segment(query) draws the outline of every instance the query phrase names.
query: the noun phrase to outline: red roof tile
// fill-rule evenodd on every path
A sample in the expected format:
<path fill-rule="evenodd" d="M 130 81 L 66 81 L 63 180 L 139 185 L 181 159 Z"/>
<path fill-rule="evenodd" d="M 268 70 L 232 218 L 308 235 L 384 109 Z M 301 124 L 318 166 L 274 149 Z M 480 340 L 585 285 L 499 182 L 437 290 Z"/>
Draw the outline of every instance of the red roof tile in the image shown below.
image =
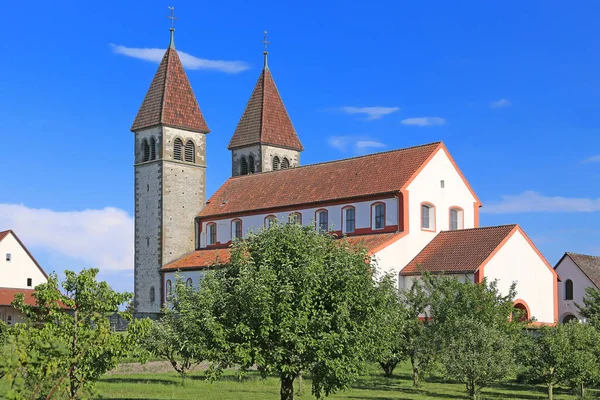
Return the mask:
<path fill-rule="evenodd" d="M 518 226 L 514 225 L 499 226 L 448 231 L 440 232 L 399 274 L 404 275 L 414 275 L 419 274 L 423 271 L 435 273 L 474 273 L 481 265 Z"/>
<path fill-rule="evenodd" d="M 4 306 L 6 305 L 10 305 L 13 300 L 15 295 L 20 293 L 24 294 L 25 303 L 29 305 L 36 305 L 36 301 L 32 294 L 36 291 L 32 289 L 1 288 L 0 289 L 0 305 Z"/>
<path fill-rule="evenodd" d="M 0 232 L 0 241 L 2 241 L 11 231 L 12 230 L 8 230 Z"/>
<path fill-rule="evenodd" d="M 303 205 L 340 199 L 345 199 L 400 191 L 413 175 L 442 144 L 438 142 L 414 147 L 330 162 L 263 173 L 230 178 L 215 192 L 199 215 L 203 217 L 232 214 L 283 207 Z"/>
<path fill-rule="evenodd" d="M 170 271 L 192 269 L 201 269 L 229 262 L 230 254 L 230 248 L 218 248 L 216 249 L 205 249 L 197 250 L 161 268 L 162 271 Z M 403 232 L 382 233 L 365 235 L 349 236 L 345 238 L 351 245 L 359 245 L 365 247 L 368 251 L 373 252 L 379 251 L 383 246 L 397 238 Z"/>
<path fill-rule="evenodd" d="M 197 132 L 208 133 L 209 129 L 205 121 L 175 48 L 168 48 L 165 53 L 131 128 L 131 132 L 159 125 L 164 125 Z"/>
<path fill-rule="evenodd" d="M 230 149 L 256 144 L 263 144 L 289 148 L 295 150 L 302 151 L 303 147 L 297 135 L 268 67 L 265 67 L 261 73 L 249 100 L 228 147 Z"/>

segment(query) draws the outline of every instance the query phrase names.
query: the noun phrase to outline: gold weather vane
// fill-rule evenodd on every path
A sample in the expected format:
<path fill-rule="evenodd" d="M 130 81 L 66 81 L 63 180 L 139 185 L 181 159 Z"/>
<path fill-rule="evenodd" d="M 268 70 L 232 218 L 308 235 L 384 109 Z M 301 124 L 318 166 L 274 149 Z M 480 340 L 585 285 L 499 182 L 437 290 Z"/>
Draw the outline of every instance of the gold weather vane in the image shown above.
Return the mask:
<path fill-rule="evenodd" d="M 265 68 L 268 67 L 268 58 L 267 60 L 268 54 L 268 46 L 270 43 L 268 40 L 267 36 L 267 32 L 265 29 L 264 33 L 264 37 L 262 41 L 261 41 L 264 45 L 264 52 L 263 50 L 264 58 L 264 66 Z"/>

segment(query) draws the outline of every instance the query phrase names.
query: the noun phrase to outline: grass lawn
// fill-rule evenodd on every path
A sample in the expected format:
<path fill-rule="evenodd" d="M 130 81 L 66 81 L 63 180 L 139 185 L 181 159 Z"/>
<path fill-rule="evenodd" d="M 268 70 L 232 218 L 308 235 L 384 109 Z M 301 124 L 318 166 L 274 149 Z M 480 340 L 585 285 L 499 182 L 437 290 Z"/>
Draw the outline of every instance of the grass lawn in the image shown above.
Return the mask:
<path fill-rule="evenodd" d="M 235 371 L 227 371 L 218 382 L 211 383 L 205 382 L 203 372 L 192 373 L 185 386 L 181 386 L 180 381 L 175 373 L 113 374 L 104 376 L 97 386 L 97 392 L 105 399 L 214 399 L 218 400 L 231 399 L 249 399 L 279 399 L 279 380 L 274 377 L 262 380 L 257 372 L 250 372 L 242 382 L 238 381 Z M 334 399 L 375 399 L 379 400 L 440 399 L 466 399 L 464 385 L 444 383 L 434 377 L 429 378 L 419 389 L 412 388 L 409 364 L 404 363 L 395 370 L 396 376 L 392 378 L 384 378 L 381 372 L 374 365 L 369 374 L 358 379 L 349 390 L 328 397 Z M 545 386 L 521 385 L 510 381 L 483 390 L 483 399 L 546 399 Z M 575 399 L 569 389 L 555 389 L 555 399 Z M 310 380 L 305 378 L 303 399 L 313 399 Z M 600 393 L 588 390 L 588 394 L 596 398 Z"/>

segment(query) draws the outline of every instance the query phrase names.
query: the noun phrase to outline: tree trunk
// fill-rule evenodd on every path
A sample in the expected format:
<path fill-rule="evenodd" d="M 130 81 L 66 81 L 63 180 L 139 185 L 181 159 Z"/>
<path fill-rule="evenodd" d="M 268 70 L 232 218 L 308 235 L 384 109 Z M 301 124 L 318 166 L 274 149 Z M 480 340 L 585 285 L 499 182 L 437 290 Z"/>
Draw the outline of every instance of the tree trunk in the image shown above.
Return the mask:
<path fill-rule="evenodd" d="M 417 388 L 420 384 L 418 364 L 417 364 L 415 358 L 414 360 L 414 356 L 411 356 L 412 374 L 413 382 L 413 386 Z"/>
<path fill-rule="evenodd" d="M 382 368 L 384 371 L 384 376 L 387 377 L 392 377 L 393 373 L 394 370 L 397 364 L 398 363 L 389 361 L 387 362 L 381 362 L 379 363 Z"/>
<path fill-rule="evenodd" d="M 580 386 L 580 394 L 582 399 L 584 399 L 585 395 L 585 392 L 584 383 L 581 383 Z"/>
<path fill-rule="evenodd" d="M 301 370 L 298 374 L 297 379 L 298 377 L 298 393 L 297 391 L 298 396 L 302 396 L 302 390 L 303 392 L 302 383 L 302 372 Z"/>
<path fill-rule="evenodd" d="M 548 400 L 553 400 L 553 383 L 549 383 L 547 384 L 548 392 Z"/>
<path fill-rule="evenodd" d="M 280 399 L 283 400 L 293 400 L 294 398 L 294 387 L 293 389 L 294 376 L 283 376 L 283 374 L 280 378 L 281 383 L 280 394 Z"/>
<path fill-rule="evenodd" d="M 476 394 L 475 385 L 471 382 L 467 382 L 466 385 L 467 390 L 469 399 L 473 400 L 477 400 L 477 392 Z"/>

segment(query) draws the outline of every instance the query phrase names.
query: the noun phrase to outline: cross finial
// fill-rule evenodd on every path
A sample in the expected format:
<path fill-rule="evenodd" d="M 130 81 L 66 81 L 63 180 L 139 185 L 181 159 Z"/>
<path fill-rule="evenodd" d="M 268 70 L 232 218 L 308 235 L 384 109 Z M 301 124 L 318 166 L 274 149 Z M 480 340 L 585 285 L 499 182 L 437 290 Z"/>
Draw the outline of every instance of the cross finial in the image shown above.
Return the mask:
<path fill-rule="evenodd" d="M 263 53 L 264 57 L 264 67 L 267 68 L 268 66 L 268 46 L 270 43 L 268 40 L 267 34 L 268 34 L 266 30 L 264 32 L 264 37 L 262 41 L 262 42 L 264 45 L 264 49 Z"/>
<path fill-rule="evenodd" d="M 174 49 L 175 48 L 174 43 L 174 33 L 175 29 L 174 26 L 175 20 L 179 19 L 174 15 L 175 11 L 173 10 L 175 10 L 174 6 L 169 6 L 168 9 L 169 9 L 171 13 L 166 17 L 171 20 L 170 35 L 170 43 L 169 47 Z"/>

